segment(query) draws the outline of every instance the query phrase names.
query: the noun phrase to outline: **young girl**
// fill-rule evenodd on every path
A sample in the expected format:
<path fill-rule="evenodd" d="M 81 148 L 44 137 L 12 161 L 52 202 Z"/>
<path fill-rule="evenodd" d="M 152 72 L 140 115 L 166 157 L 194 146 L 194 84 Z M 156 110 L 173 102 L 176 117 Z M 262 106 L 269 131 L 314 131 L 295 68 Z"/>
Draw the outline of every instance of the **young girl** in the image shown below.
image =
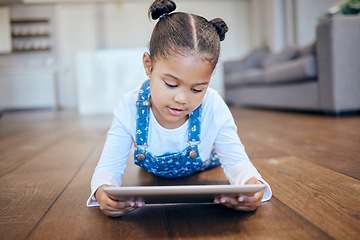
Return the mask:
<path fill-rule="evenodd" d="M 150 53 L 145 52 L 143 56 L 143 65 L 148 78 L 139 88 L 126 94 L 115 109 L 113 123 L 108 133 L 102 154 L 93 176 L 91 184 L 92 193 L 88 201 L 88 206 L 99 206 L 103 213 L 110 216 L 120 216 L 144 205 L 144 202 L 121 202 L 113 200 L 104 192 L 103 188 L 109 186 L 120 186 L 122 177 L 133 142 L 135 142 L 134 160 L 137 165 L 156 175 L 169 178 L 185 176 L 221 165 L 230 183 L 236 185 L 265 183 L 266 189 L 251 196 L 240 196 L 236 198 L 226 198 L 214 199 L 215 202 L 237 210 L 251 211 L 256 209 L 262 201 L 270 200 L 271 191 L 269 186 L 262 178 L 248 158 L 237 134 L 237 129 L 229 109 L 216 91 L 208 87 L 214 69 L 218 61 L 220 50 L 220 41 L 224 40 L 228 28 L 222 19 L 216 19 L 209 21 L 200 16 L 180 12 L 172 13 L 176 7 L 175 3 L 171 0 L 156 0 L 149 9 L 149 14 L 154 20 L 159 19 L 153 31 L 150 42 Z"/>

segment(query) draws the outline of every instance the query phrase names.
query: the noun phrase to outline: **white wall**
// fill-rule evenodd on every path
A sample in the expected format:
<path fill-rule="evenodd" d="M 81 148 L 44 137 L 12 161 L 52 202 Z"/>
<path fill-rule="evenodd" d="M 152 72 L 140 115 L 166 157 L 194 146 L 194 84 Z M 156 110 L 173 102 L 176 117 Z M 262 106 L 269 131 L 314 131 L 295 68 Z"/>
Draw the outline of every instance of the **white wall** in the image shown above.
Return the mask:
<path fill-rule="evenodd" d="M 315 41 L 315 30 L 317 22 L 317 18 L 330 7 L 335 3 L 339 2 L 339 0 L 255 0 L 250 0 L 250 8 L 251 14 L 250 19 L 251 27 L 249 32 L 251 36 L 251 48 L 262 47 L 267 47 L 273 51 L 279 51 L 287 45 L 292 44 L 305 45 Z"/>
<path fill-rule="evenodd" d="M 87 51 L 94 51 L 97 49 L 96 26 L 97 19 L 96 18 L 96 9 L 94 4 L 84 3 L 86 4 L 61 4 L 56 7 L 57 42 L 58 58 L 57 60 L 58 64 L 58 101 L 62 108 L 77 108 L 77 90 L 76 67 L 76 56 L 78 52 Z"/>
<path fill-rule="evenodd" d="M 251 37 L 251 49 L 259 47 L 266 47 L 274 51 L 279 50 L 285 45 L 284 24 L 283 18 L 284 14 L 284 4 L 283 0 L 250 0 L 250 10 L 251 12 L 249 33 Z"/>
<path fill-rule="evenodd" d="M 295 0 L 296 17 L 295 19 L 296 27 L 295 25 L 296 33 L 296 42 L 301 45 L 305 45 L 310 43 L 315 40 L 315 35 L 316 31 L 315 27 L 317 23 L 317 18 L 323 13 L 330 7 L 336 3 L 341 2 L 338 0 Z"/>

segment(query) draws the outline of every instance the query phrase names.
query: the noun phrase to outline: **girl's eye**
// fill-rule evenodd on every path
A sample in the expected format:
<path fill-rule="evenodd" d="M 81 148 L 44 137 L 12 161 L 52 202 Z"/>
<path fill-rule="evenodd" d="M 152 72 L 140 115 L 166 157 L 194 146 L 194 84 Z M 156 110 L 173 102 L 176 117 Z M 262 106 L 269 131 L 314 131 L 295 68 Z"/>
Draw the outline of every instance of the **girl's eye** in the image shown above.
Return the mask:
<path fill-rule="evenodd" d="M 170 84 L 164 81 L 166 85 L 172 88 L 174 88 L 178 86 L 176 85 Z"/>
<path fill-rule="evenodd" d="M 192 89 L 193 91 L 197 93 L 202 92 L 202 90 L 194 89 Z"/>

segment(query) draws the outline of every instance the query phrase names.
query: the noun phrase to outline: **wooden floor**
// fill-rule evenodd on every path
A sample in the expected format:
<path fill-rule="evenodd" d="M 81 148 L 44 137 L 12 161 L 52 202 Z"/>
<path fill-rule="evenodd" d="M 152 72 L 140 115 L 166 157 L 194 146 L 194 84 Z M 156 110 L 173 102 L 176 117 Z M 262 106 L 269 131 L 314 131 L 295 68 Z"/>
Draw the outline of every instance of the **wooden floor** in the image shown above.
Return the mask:
<path fill-rule="evenodd" d="M 111 116 L 95 116 L 81 117 L 73 112 L 57 112 L 37 111 L 5 113 L 0 120 L 0 239 L 7 239 L 228 239 L 359 239 L 360 227 L 360 116 L 337 118 L 318 115 L 232 108 L 240 136 L 252 161 L 266 180 L 270 183 L 273 191 L 273 198 L 253 213 L 237 212 L 215 204 L 146 206 L 120 218 L 110 218 L 103 215 L 98 208 L 86 208 L 86 201 L 90 192 L 90 180 L 103 146 L 106 132 L 111 122 Z M 221 167 L 186 178 L 169 180 L 154 177 L 130 163 L 124 177 L 124 185 L 216 184 L 228 184 Z"/>

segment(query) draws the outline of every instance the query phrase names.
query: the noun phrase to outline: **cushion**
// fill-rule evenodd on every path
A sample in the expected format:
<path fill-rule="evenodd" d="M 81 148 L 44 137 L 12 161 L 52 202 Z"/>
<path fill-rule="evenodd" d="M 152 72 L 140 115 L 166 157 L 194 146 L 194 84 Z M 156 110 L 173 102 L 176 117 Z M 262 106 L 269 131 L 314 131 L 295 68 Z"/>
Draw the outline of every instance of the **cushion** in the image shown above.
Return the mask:
<path fill-rule="evenodd" d="M 317 70 L 316 61 L 314 55 L 309 55 L 293 60 L 292 60 L 282 64 L 275 65 L 266 69 L 265 72 L 265 81 L 268 83 L 289 82 L 309 80 L 310 79 L 315 79 L 317 76 Z"/>
<path fill-rule="evenodd" d="M 253 68 L 260 68 L 263 60 L 269 53 L 266 49 L 262 48 L 257 48 L 249 53 L 249 54 L 240 60 L 230 61 L 228 61 L 224 62 L 224 72 L 225 74 L 233 72 L 240 72 Z"/>
<path fill-rule="evenodd" d="M 264 72 L 260 69 L 250 69 L 244 72 L 231 74 L 225 76 L 224 79 L 225 84 L 225 88 L 229 89 L 233 87 L 236 87 L 246 85 L 251 85 L 255 84 L 264 83 L 265 81 Z"/>
<path fill-rule="evenodd" d="M 263 61 L 262 63 L 262 67 L 266 68 L 286 61 L 291 60 L 297 57 L 298 57 L 298 47 L 294 46 L 289 46 L 285 48 L 282 51 L 269 54 Z"/>
<path fill-rule="evenodd" d="M 298 50 L 299 54 L 299 57 L 315 54 L 315 41 L 307 45 L 301 47 L 300 46 Z"/>

